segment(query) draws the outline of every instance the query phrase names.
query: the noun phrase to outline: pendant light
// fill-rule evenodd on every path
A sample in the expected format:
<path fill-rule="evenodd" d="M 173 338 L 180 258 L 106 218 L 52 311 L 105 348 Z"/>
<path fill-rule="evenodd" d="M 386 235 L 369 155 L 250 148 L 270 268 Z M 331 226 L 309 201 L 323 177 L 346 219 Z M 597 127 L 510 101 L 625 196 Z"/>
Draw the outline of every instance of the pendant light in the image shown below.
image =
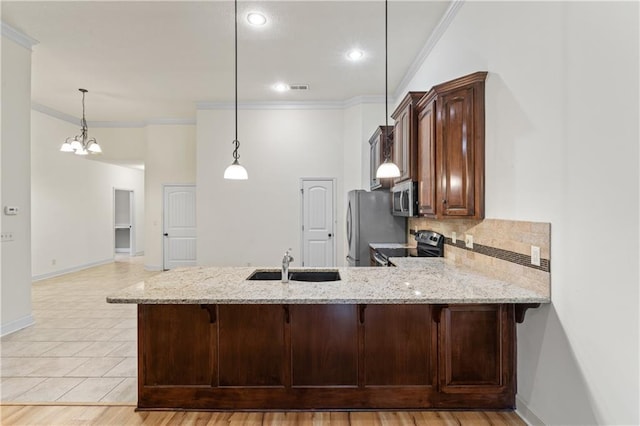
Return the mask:
<path fill-rule="evenodd" d="M 88 91 L 85 89 L 80 88 L 79 90 L 82 94 L 82 109 L 81 130 L 81 134 L 72 138 L 70 137 L 65 140 L 60 149 L 61 152 L 70 152 L 79 155 L 98 154 L 102 152 L 101 148 L 95 138 L 88 138 L 88 128 L 85 116 L 85 95 Z"/>
<path fill-rule="evenodd" d="M 224 175 L 224 179 L 235 180 L 245 180 L 249 178 L 246 170 L 238 161 L 239 157 L 238 150 L 240 144 L 238 140 L 238 67 L 237 62 L 238 53 L 237 18 L 237 0 L 234 0 L 234 27 L 235 49 L 235 66 L 234 70 L 235 74 L 234 76 L 235 80 L 235 138 L 232 143 L 234 145 L 233 156 L 234 160 L 232 164 L 226 168 Z"/>
<path fill-rule="evenodd" d="M 391 148 L 394 142 L 389 138 L 388 131 L 388 45 L 388 1 L 385 0 L 385 125 L 383 133 L 385 150 L 384 154 L 385 158 L 383 163 L 378 168 L 376 172 L 376 178 L 392 178 L 400 176 L 400 171 L 397 165 L 391 161 Z"/>

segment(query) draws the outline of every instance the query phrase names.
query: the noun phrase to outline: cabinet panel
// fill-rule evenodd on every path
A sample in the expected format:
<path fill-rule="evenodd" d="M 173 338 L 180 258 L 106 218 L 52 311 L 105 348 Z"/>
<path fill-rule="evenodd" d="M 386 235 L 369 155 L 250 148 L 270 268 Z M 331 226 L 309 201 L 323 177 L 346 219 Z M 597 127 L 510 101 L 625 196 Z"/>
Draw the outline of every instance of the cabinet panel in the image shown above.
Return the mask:
<path fill-rule="evenodd" d="M 285 311 L 282 305 L 218 305 L 219 337 L 219 386 L 284 386 L 284 375 L 286 359 L 285 340 Z"/>
<path fill-rule="evenodd" d="M 392 117 L 395 121 L 394 127 L 393 160 L 400 170 L 401 176 L 394 179 L 394 184 L 408 180 L 416 181 L 418 177 L 417 164 L 417 128 L 416 103 L 424 96 L 426 92 L 409 92 L 392 114 Z"/>
<path fill-rule="evenodd" d="M 357 386 L 358 370 L 358 338 L 356 305 L 290 305 L 291 323 L 291 373 L 293 386 Z"/>
<path fill-rule="evenodd" d="M 473 110 L 474 96 L 472 87 L 443 95 L 440 100 L 441 108 L 440 136 L 441 168 L 440 178 L 443 207 L 443 214 L 449 216 L 470 216 L 474 214 L 475 139 L 473 121 Z"/>
<path fill-rule="evenodd" d="M 432 329 L 429 305 L 367 305 L 363 312 L 364 328 L 364 386 L 375 386 L 430 385 L 435 384 L 436 364 L 436 334 Z"/>
<path fill-rule="evenodd" d="M 378 126 L 376 130 L 369 140 L 370 148 L 370 189 L 373 190 L 380 188 L 389 188 L 392 182 L 392 178 L 380 179 L 376 179 L 376 173 L 379 166 L 385 159 L 385 155 L 392 156 L 391 147 L 394 135 L 393 126 Z"/>
<path fill-rule="evenodd" d="M 436 104 L 436 97 L 433 95 L 427 97 L 424 101 L 420 101 L 418 116 L 418 189 L 419 211 L 420 215 L 429 216 L 436 216 Z"/>
<path fill-rule="evenodd" d="M 513 342 L 514 326 L 512 305 L 457 305 L 444 308 L 441 313 L 440 336 L 440 386 L 442 392 L 484 392 L 489 391 L 500 392 L 512 386 L 515 363 Z"/>
<path fill-rule="evenodd" d="M 139 305 L 138 309 L 139 323 L 139 363 L 140 375 L 143 379 L 143 385 L 149 386 L 164 385 L 210 385 L 215 374 L 215 366 L 210 362 L 215 344 L 215 325 L 211 324 L 209 312 L 198 305 Z M 190 348 L 186 352 L 183 348 Z"/>

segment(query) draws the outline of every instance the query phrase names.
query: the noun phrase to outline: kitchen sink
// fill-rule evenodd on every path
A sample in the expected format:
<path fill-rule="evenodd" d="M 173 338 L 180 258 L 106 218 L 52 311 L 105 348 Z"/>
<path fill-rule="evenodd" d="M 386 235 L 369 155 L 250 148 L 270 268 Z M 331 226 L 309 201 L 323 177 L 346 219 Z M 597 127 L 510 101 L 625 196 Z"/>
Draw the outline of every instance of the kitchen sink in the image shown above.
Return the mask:
<path fill-rule="evenodd" d="M 341 278 L 338 271 L 290 271 L 289 276 L 289 281 L 314 282 L 320 282 L 339 281 Z M 267 280 L 276 281 L 282 279 L 281 270 L 275 270 L 263 271 L 257 270 L 252 273 L 246 280 Z"/>

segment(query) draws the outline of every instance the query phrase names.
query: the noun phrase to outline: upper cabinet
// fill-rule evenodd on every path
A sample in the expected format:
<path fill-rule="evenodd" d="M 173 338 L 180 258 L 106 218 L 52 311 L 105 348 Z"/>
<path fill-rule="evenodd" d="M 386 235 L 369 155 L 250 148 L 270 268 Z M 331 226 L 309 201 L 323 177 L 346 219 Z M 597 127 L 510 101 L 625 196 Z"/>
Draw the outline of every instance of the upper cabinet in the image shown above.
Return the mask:
<path fill-rule="evenodd" d="M 487 72 L 477 72 L 433 87 L 416 105 L 418 158 L 417 170 L 419 186 L 419 215 L 435 218 L 467 218 L 480 219 L 484 218 L 484 83 Z"/>
<path fill-rule="evenodd" d="M 394 179 L 394 183 L 401 182 L 407 180 L 418 180 L 417 157 L 417 121 L 416 106 L 419 100 L 424 96 L 426 92 L 409 92 L 396 109 L 391 116 L 395 121 L 394 127 L 393 160 L 400 170 L 400 177 Z"/>
<path fill-rule="evenodd" d="M 385 154 L 388 150 L 390 151 L 393 140 L 393 126 L 378 126 L 376 130 L 369 140 L 370 148 L 370 189 L 373 190 L 380 188 L 390 188 L 392 179 L 391 178 L 383 179 L 376 179 L 376 173 L 378 168 L 385 159 Z M 386 137 L 385 139 L 385 129 L 386 127 Z"/>

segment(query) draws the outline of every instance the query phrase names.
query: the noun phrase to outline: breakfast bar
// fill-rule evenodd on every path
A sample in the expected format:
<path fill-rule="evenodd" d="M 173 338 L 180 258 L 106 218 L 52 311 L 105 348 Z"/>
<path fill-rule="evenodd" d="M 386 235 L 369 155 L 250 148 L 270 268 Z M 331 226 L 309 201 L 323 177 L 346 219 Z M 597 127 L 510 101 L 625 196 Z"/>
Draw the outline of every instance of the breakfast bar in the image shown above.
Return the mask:
<path fill-rule="evenodd" d="M 138 303 L 138 409 L 292 410 L 343 409 L 512 409 L 515 405 L 516 379 L 516 321 L 522 322 L 526 309 L 550 302 L 549 288 L 529 288 L 483 276 L 442 259 L 397 259 L 398 268 L 334 268 L 336 281 L 314 282 L 314 275 L 327 269 L 292 269 L 288 284 L 276 279 L 279 270 L 247 267 L 199 267 L 178 269 L 162 273 L 107 298 L 110 303 Z"/>

